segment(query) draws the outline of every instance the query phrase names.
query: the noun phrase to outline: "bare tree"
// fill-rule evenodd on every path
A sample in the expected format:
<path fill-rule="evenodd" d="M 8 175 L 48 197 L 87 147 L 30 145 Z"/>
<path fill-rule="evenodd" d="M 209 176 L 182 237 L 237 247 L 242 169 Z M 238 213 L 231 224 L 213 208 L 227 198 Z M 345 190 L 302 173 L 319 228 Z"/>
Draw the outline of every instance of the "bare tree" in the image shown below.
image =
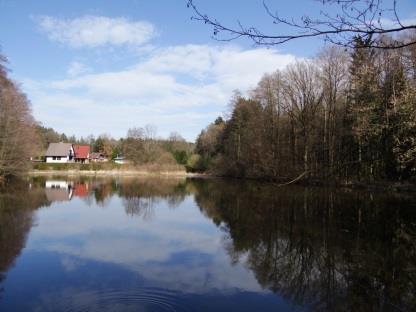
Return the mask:
<path fill-rule="evenodd" d="M 317 127 L 316 122 L 317 113 L 323 101 L 323 92 L 322 88 L 318 83 L 318 69 L 316 65 L 311 62 L 298 62 L 288 67 L 286 74 L 286 85 L 285 90 L 287 103 L 289 107 L 288 112 L 296 130 L 293 137 L 298 137 L 298 145 L 303 146 L 300 148 L 301 153 L 297 152 L 298 155 L 302 154 L 303 160 L 303 169 L 306 174 L 310 170 L 311 158 L 311 154 L 313 142 Z"/>
<path fill-rule="evenodd" d="M 174 142 L 181 141 L 185 141 L 185 139 L 181 136 L 179 132 L 173 131 L 172 131 L 169 136 L 168 139 L 169 141 Z"/>
<path fill-rule="evenodd" d="M 30 157 L 34 155 L 38 142 L 36 134 L 35 122 L 30 109 L 29 102 L 26 97 L 20 90 L 7 76 L 5 70 L 0 71 L 0 181 L 5 178 L 11 176 L 16 176 L 22 174 L 30 165 Z"/>
<path fill-rule="evenodd" d="M 265 140 L 271 144 L 264 143 L 267 150 L 264 156 L 264 165 L 267 166 L 267 171 L 273 172 L 273 177 L 283 173 L 280 170 L 279 165 L 282 161 L 280 148 L 284 144 L 281 140 L 282 134 L 281 136 L 282 125 L 281 118 L 283 107 L 283 91 L 284 81 L 282 73 L 283 72 L 277 71 L 271 74 L 265 74 L 260 81 L 257 86 L 252 92 L 252 96 L 256 101 L 260 102 L 263 107 L 264 121 L 263 125 L 265 134 Z"/>
<path fill-rule="evenodd" d="M 342 127 L 337 126 L 341 123 L 343 116 L 345 100 L 345 95 L 348 85 L 348 73 L 349 55 L 342 48 L 335 46 L 329 46 L 322 50 L 317 57 L 317 63 L 320 69 L 319 74 L 319 81 L 323 89 L 323 105 L 322 109 L 323 117 L 322 146 L 323 150 L 322 155 L 322 160 L 326 165 L 327 169 L 332 172 L 335 161 L 336 150 L 336 138 L 341 136 Z"/>
<path fill-rule="evenodd" d="M 155 140 L 157 135 L 157 127 L 155 125 L 151 124 L 146 124 L 144 128 L 144 131 L 145 139 L 150 140 Z"/>
<path fill-rule="evenodd" d="M 229 41 L 243 37 L 250 38 L 255 44 L 270 46 L 279 45 L 297 39 L 318 37 L 323 39 L 327 42 L 345 47 L 355 47 L 355 38 L 360 37 L 366 44 L 361 46 L 365 48 L 370 47 L 382 49 L 396 49 L 416 44 L 415 37 L 396 36 L 409 31 L 416 30 L 415 22 L 407 22 L 398 15 L 398 0 L 313 0 L 321 4 L 322 9 L 318 17 L 307 15 L 296 18 L 283 18 L 263 0 L 263 7 L 276 26 L 284 26 L 290 29 L 288 33 L 267 33 L 253 26 L 245 26 L 239 20 L 236 26 L 228 26 L 200 11 L 193 0 L 188 0 L 186 5 L 194 11 L 192 19 L 203 22 L 213 28 L 213 38 L 222 41 Z M 382 35 L 394 36 L 393 40 L 379 40 Z M 336 14 L 329 12 L 336 10 Z"/>
<path fill-rule="evenodd" d="M 144 142 L 143 148 L 144 146 L 144 162 L 148 163 L 156 161 L 156 160 L 162 153 L 162 152 L 159 145 L 157 141 L 157 127 L 154 125 L 150 124 L 146 124 L 144 128 L 144 139 L 143 144 Z"/>
<path fill-rule="evenodd" d="M 144 132 L 142 128 L 132 128 L 128 130 L 126 139 L 123 141 L 122 146 L 123 155 L 128 159 L 134 164 L 139 164 L 142 160 L 143 154 L 143 150 Z"/>

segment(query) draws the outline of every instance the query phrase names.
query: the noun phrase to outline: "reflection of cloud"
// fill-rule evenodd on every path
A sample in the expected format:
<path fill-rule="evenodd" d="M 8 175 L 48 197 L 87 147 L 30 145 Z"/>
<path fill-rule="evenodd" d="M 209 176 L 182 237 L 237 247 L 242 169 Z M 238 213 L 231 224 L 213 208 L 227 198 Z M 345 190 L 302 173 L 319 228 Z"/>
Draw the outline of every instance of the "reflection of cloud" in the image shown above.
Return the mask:
<path fill-rule="evenodd" d="M 61 260 L 62 265 L 65 270 L 65 271 L 69 272 L 74 271 L 83 263 L 80 260 L 73 257 L 64 256 Z"/>
<path fill-rule="evenodd" d="M 209 264 L 195 256 L 192 261 L 181 264 L 170 264 L 169 261 L 160 263 L 146 263 L 138 268 L 132 268 L 148 280 L 172 289 L 179 290 L 190 293 L 203 293 L 208 291 L 219 290 L 232 293 L 239 289 L 246 291 L 262 292 L 262 290 L 259 286 L 251 271 L 247 270 L 242 266 L 230 266 L 227 256 L 212 254 Z"/>
<path fill-rule="evenodd" d="M 237 289 L 261 291 L 252 273 L 241 265 L 232 266 L 222 244 L 222 233 L 200 213 L 191 197 L 187 197 L 183 203 L 175 210 L 170 209 L 165 199 L 158 201 L 154 209 L 154 219 L 146 221 L 141 218 L 131 218 L 126 215 L 120 198 L 112 197 L 104 210 L 94 206 L 87 208 L 81 200 L 75 199 L 71 202 L 61 204 L 59 208 L 39 211 L 39 226 L 33 229 L 31 236 L 33 242 L 29 248 L 40 250 L 47 250 L 57 252 L 64 255 L 63 265 L 68 269 L 75 269 L 77 264 L 70 261 L 74 257 L 86 260 L 102 261 L 120 265 L 141 275 L 152 284 L 178 290 L 201 293 L 211 290 L 219 289 L 223 291 Z"/>

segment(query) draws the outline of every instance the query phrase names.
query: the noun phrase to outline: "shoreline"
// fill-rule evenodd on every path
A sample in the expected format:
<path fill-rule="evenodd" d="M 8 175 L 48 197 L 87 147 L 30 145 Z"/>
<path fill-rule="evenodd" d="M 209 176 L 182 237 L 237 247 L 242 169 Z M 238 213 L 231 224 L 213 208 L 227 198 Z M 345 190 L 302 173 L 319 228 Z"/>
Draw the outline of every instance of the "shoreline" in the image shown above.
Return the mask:
<path fill-rule="evenodd" d="M 206 175 L 197 173 L 190 173 L 185 171 L 177 170 L 173 171 L 165 170 L 158 171 L 146 170 L 31 170 L 28 172 L 28 176 L 98 176 L 102 177 L 115 176 L 124 176 L 128 177 L 137 176 L 144 177 L 142 176 L 154 177 L 158 176 L 169 177 L 206 177 Z"/>
<path fill-rule="evenodd" d="M 29 176 L 47 176 L 51 177 L 61 176 L 74 177 L 78 176 L 93 177 L 154 177 L 177 178 L 212 178 L 246 180 L 271 183 L 276 185 L 276 187 L 283 187 L 286 185 L 280 185 L 275 181 L 256 178 L 240 178 L 224 176 L 220 176 L 211 174 L 186 172 L 185 170 L 148 170 L 132 169 L 110 170 L 87 170 L 72 169 L 68 170 L 31 170 L 26 174 Z M 298 185 L 308 187 L 316 186 L 345 188 L 353 190 L 360 190 L 358 189 L 369 190 L 389 191 L 398 192 L 416 192 L 416 184 L 407 182 L 387 181 L 371 181 L 366 182 L 362 181 L 332 181 L 334 182 L 312 180 L 314 181 L 298 181 L 288 185 Z"/>

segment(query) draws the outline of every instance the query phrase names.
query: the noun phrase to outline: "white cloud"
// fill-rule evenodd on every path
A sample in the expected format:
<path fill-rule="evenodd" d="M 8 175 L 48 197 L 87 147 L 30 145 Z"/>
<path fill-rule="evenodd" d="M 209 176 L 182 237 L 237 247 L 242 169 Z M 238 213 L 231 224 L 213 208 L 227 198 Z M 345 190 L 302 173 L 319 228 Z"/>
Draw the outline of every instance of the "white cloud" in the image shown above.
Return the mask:
<path fill-rule="evenodd" d="M 49 16 L 42 16 L 37 19 L 40 27 L 48 36 L 50 40 L 56 41 L 76 48 L 85 47 L 93 48 L 101 46 L 112 45 L 118 46 L 123 45 L 132 45 L 137 46 L 142 45 L 147 42 L 157 34 L 155 28 L 151 23 L 144 21 L 130 21 L 125 18 L 112 18 L 101 16 L 93 16 L 90 15 L 72 19 L 60 19 Z"/>
<path fill-rule="evenodd" d="M 67 71 L 68 76 L 73 77 L 81 75 L 79 74 L 84 74 L 89 72 L 90 70 L 90 68 L 84 64 L 77 61 L 73 61 L 70 65 Z"/>
<path fill-rule="evenodd" d="M 288 64 L 295 61 L 295 57 L 288 54 L 281 54 L 272 49 L 254 49 L 246 50 L 236 47 L 224 47 L 201 45 L 183 45 L 156 49 L 145 58 L 122 70 L 80 75 L 65 79 L 35 83 L 24 83 L 24 87 L 32 101 L 36 118 L 45 124 L 65 133 L 85 136 L 91 133 L 97 135 L 103 132 L 108 132 L 116 137 L 124 136 L 129 127 L 155 124 L 161 136 L 168 136 L 170 131 L 178 131 L 189 140 L 194 140 L 199 132 L 225 110 L 233 89 L 239 89 L 244 92 L 254 88 L 264 73 L 284 68 Z"/>

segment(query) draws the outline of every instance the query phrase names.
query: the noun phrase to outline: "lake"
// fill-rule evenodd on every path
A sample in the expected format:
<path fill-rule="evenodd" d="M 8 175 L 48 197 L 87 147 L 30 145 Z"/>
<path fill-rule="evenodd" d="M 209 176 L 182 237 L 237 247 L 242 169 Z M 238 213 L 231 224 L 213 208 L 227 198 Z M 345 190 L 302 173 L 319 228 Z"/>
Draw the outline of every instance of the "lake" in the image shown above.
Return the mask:
<path fill-rule="evenodd" d="M 416 311 L 416 200 L 414 195 L 326 188 L 308 188 L 299 186 L 279 187 L 267 183 L 214 179 L 95 179 L 36 178 L 8 186 L 0 191 L 0 311 L 335 311 Z"/>

